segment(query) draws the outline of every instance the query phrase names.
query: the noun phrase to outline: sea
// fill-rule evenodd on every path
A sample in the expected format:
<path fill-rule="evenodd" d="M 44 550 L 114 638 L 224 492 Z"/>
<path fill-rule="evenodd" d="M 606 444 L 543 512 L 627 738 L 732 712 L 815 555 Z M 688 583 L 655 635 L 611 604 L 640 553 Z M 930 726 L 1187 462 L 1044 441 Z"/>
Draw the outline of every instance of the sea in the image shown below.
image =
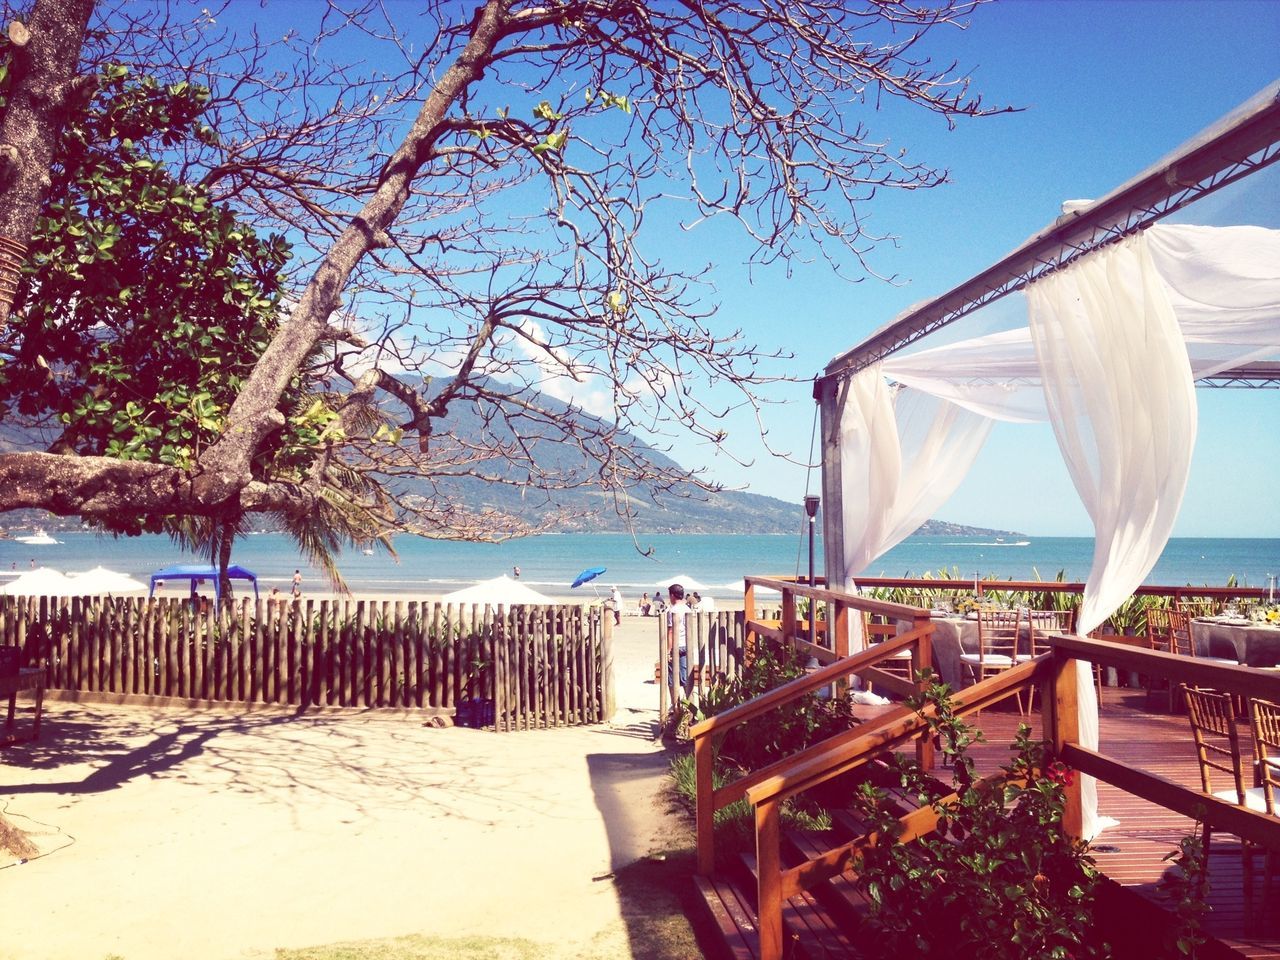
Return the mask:
<path fill-rule="evenodd" d="M 357 550 L 343 553 L 338 564 L 351 591 L 368 594 L 440 595 L 520 568 L 522 583 L 549 595 L 594 597 L 615 585 L 630 599 L 677 581 L 694 581 L 719 598 L 741 597 L 743 575 L 807 575 L 808 540 L 784 535 L 665 535 L 633 538 L 627 534 L 577 533 L 522 538 L 498 544 L 458 542 L 401 536 L 394 540 L 395 556 L 380 547 L 369 554 Z M 882 556 L 863 574 L 870 576 L 918 576 L 945 570 L 961 578 L 1054 579 L 1061 570 L 1067 580 L 1085 580 L 1092 562 L 1093 538 L 912 536 Z M 180 550 L 165 536 L 118 538 L 79 531 L 55 531 L 53 545 L 30 545 L 0 538 L 0 584 L 34 566 L 48 566 L 64 572 L 82 571 L 99 565 L 145 580 L 155 571 L 172 564 L 204 561 Z M 1280 539 L 1217 539 L 1181 538 L 1171 540 L 1146 582 L 1169 585 L 1223 585 L 1233 575 L 1239 584 L 1268 587 L 1270 575 L 1280 574 Z M 232 560 L 257 574 L 264 592 L 276 585 L 287 593 L 295 568 L 303 572 L 304 592 L 330 589 L 320 570 L 307 562 L 288 537 L 273 532 L 248 535 L 237 544 Z M 605 572 L 572 592 L 569 585 L 584 569 L 603 567 Z M 821 575 L 821 539 L 816 544 L 817 574 Z"/>

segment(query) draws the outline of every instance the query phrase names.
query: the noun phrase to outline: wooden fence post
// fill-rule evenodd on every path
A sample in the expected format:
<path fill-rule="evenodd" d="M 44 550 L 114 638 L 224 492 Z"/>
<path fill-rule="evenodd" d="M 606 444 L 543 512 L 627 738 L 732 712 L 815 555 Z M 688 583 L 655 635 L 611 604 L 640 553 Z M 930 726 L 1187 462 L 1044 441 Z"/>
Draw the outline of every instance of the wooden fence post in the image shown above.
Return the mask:
<path fill-rule="evenodd" d="M 912 650 L 911 669 L 913 681 L 924 669 L 932 667 L 931 635 L 933 630 L 932 618 L 926 613 L 913 618 L 912 631 L 924 631 Z M 934 742 L 931 734 L 925 733 L 917 738 L 916 743 L 917 762 L 922 770 L 932 770 L 935 761 L 934 752 Z M 917 689 L 923 694 L 925 684 L 917 680 Z"/>
<path fill-rule="evenodd" d="M 601 683 L 603 703 L 603 714 L 601 718 L 601 722 L 607 722 L 613 717 L 615 710 L 614 673 L 614 659 L 612 639 L 612 620 L 607 614 L 602 616 L 603 630 L 600 648 L 601 654 Z"/>
<path fill-rule="evenodd" d="M 783 953 L 783 939 L 780 843 L 780 803 L 775 797 L 755 806 L 758 927 L 760 942 L 760 960 L 781 960 Z"/>
<path fill-rule="evenodd" d="M 1069 743 L 1075 744 L 1079 742 L 1078 718 L 1078 680 L 1077 661 L 1055 650 L 1053 654 L 1054 676 L 1054 694 L 1050 719 L 1051 728 L 1047 733 L 1053 744 L 1055 756 L 1060 756 L 1063 747 Z M 1081 776 L 1078 772 L 1064 788 L 1066 802 L 1063 817 L 1063 829 L 1071 838 L 1083 839 L 1083 811 L 1081 797 Z"/>
<path fill-rule="evenodd" d="M 714 748 L 712 735 L 704 735 L 694 739 L 693 745 L 695 766 L 696 800 L 695 818 L 697 861 L 697 872 L 703 876 L 710 876 L 714 870 L 715 853 L 714 834 L 714 787 L 713 780 Z"/>

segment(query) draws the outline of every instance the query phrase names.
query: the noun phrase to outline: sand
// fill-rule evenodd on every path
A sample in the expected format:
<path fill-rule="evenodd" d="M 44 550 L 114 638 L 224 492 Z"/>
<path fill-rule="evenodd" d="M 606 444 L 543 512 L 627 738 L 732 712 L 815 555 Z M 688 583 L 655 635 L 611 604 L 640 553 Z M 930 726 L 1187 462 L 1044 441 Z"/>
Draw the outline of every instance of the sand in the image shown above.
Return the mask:
<path fill-rule="evenodd" d="M 609 726 L 502 734 L 458 728 L 434 729 L 413 718 L 218 712 L 50 702 L 43 739 L 0 752 L 0 801 L 9 820 L 29 833 L 43 855 L 0 870 L 4 921 L 0 957 L 64 960 L 268 957 L 273 949 L 406 934 L 512 936 L 547 942 L 547 956 L 563 955 L 620 927 L 619 903 L 612 884 L 598 879 L 649 853 L 687 841 L 688 827 L 663 796 L 669 757 L 653 738 L 658 692 L 652 681 L 657 622 L 628 617 L 616 633 L 618 711 Z"/>

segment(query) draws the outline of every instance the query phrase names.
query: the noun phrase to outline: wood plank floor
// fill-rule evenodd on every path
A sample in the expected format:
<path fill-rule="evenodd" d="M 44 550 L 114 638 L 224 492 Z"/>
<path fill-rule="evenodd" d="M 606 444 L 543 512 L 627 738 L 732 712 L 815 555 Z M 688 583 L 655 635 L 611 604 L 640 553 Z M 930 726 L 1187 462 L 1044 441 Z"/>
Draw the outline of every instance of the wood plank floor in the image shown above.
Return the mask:
<path fill-rule="evenodd" d="M 1093 852 L 1099 867 L 1109 877 L 1157 903 L 1169 904 L 1156 887 L 1168 865 L 1164 858 L 1177 849 L 1179 839 L 1196 831 L 1194 821 L 1105 784 L 1099 783 L 1099 812 L 1120 821 L 1096 838 Z M 1273 877 L 1270 890 L 1265 891 L 1264 857 L 1256 852 L 1253 858 L 1253 923 L 1247 926 L 1243 863 L 1239 841 L 1230 835 L 1214 834 L 1209 855 L 1209 912 L 1205 930 L 1249 958 L 1280 958 L 1280 875 Z M 1187 786 L 1200 790 L 1199 771 L 1186 715 L 1149 713 L 1145 691 L 1108 687 L 1104 691 L 1100 722 L 1101 750 L 1129 765 L 1140 767 Z M 988 740 L 973 751 L 980 770 L 989 772 L 1008 760 L 1008 745 L 1021 718 L 1015 710 L 984 710 L 977 722 Z M 1242 725 L 1242 750 L 1251 750 L 1246 725 Z M 1040 733 L 1038 713 L 1024 718 Z M 1151 703 L 1155 710 L 1167 704 Z"/>

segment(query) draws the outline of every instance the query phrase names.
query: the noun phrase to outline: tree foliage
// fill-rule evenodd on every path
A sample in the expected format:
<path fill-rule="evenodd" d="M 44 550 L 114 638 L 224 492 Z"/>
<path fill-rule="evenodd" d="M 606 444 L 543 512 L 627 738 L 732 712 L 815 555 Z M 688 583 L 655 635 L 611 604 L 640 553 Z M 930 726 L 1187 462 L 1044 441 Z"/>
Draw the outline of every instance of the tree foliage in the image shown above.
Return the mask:
<path fill-rule="evenodd" d="M 163 397 L 164 423 L 115 392 L 104 408 L 59 406 L 115 445 L 85 446 L 79 460 L 33 453 L 0 455 L 0 509 L 34 505 L 92 516 L 115 510 L 216 517 L 263 509 L 303 517 L 324 499 L 325 466 L 336 463 L 398 495 L 398 523 L 425 534 L 488 535 L 501 523 L 473 512 L 445 484 L 473 477 L 542 491 L 591 485 L 611 493 L 624 514 L 629 490 L 644 482 L 655 493 L 713 487 L 699 475 L 653 463 L 626 435 L 694 434 L 719 451 L 732 414 L 758 406 L 770 382 L 791 376 L 778 352 L 714 322 L 713 270 L 724 255 L 764 267 L 822 255 L 837 270 L 862 276 L 875 242 L 863 213 L 879 190 L 934 187 L 946 174 L 912 160 L 865 125 L 885 100 L 950 119 L 988 113 L 961 70 L 932 67 L 923 49 L 975 9 L 972 2 L 849 4 L 832 0 L 714 0 L 694 5 L 597 0 L 546 3 L 488 0 L 472 9 L 437 0 L 410 23 L 376 2 L 332 3 L 298 29 L 270 42 L 216 25 L 217 11 L 184 25 L 167 9 L 104 8 L 82 58 L 104 88 L 127 81 L 104 73 L 108 62 L 157 79 L 155 91 L 135 90 L 132 109 L 143 122 L 172 97 L 165 122 L 180 126 L 179 105 L 210 89 L 204 112 L 192 112 L 182 142 L 160 145 L 190 191 L 181 222 L 192 223 L 198 197 L 233 210 L 254 232 L 225 228 L 236 256 L 221 268 L 262 287 L 236 301 L 243 323 L 214 318 L 235 339 L 236 371 L 191 338 L 164 342 L 165 359 L 152 361 L 140 334 L 126 356 L 83 367 L 84 397 L 115 383 L 135 355 L 173 373 L 185 363 L 222 378 L 235 401 L 207 409 L 211 443 L 181 434 L 200 414 L 192 390 Z M 333 418 L 311 437 L 307 471 L 261 471 L 293 412 L 289 393 L 300 385 L 332 407 Z M 266 342 L 250 316 L 273 303 L 283 250 L 264 237 L 286 231 L 296 250 L 285 282 L 292 304 Z M 0 350 L 62 362 L 45 327 L 10 328 Z M 717 243 L 700 264 L 669 256 L 671 238 L 713 228 Z M 168 439 L 168 460 L 120 463 L 150 428 Z M 131 197 L 159 197 L 153 171 L 120 154 Z M 488 426 L 477 436 L 452 436 L 448 414 L 465 404 Z M 580 451 L 577 463 L 545 470 L 536 451 L 545 442 Z M 72 246 L 113 252 L 125 238 L 89 227 Z M 574 419 L 542 397 L 567 399 L 599 416 Z M 187 278 L 180 270 L 157 283 L 158 294 Z M 202 281 L 200 270 L 188 290 L 194 311 Z M 189 234 L 162 233 L 179 247 Z"/>

